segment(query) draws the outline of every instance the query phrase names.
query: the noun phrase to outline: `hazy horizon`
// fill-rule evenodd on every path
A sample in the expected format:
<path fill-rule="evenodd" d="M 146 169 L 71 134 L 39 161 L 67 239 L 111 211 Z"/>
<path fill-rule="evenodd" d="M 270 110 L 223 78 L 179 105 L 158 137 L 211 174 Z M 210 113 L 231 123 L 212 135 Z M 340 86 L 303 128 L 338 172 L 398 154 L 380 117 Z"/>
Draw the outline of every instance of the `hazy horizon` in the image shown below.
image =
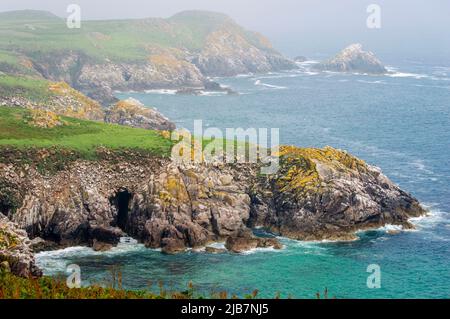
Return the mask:
<path fill-rule="evenodd" d="M 82 10 L 82 19 L 89 20 L 158 17 L 166 18 L 185 10 L 204 10 L 225 13 L 247 29 L 260 32 L 270 39 L 276 49 L 289 56 L 304 55 L 314 57 L 325 57 L 334 54 L 349 44 L 358 42 L 382 57 L 399 60 L 433 60 L 450 62 L 450 40 L 445 31 L 450 29 L 450 21 L 448 17 L 450 10 L 450 1 L 434 0 L 425 3 L 419 0 L 399 0 L 394 2 L 385 0 L 343 0 L 338 3 L 331 3 L 325 0 L 280 0 L 276 1 L 258 0 L 247 0 L 245 4 L 236 0 L 221 1 L 189 0 L 146 1 L 132 0 L 123 1 L 117 0 L 99 0 L 95 1 L 77 0 L 3 0 L 0 4 L 0 12 L 29 9 L 49 11 L 61 17 L 67 16 L 66 9 L 69 4 L 74 3 L 79 4 Z M 368 15 L 367 8 L 372 2 L 381 6 L 381 29 L 370 29 L 365 25 Z"/>

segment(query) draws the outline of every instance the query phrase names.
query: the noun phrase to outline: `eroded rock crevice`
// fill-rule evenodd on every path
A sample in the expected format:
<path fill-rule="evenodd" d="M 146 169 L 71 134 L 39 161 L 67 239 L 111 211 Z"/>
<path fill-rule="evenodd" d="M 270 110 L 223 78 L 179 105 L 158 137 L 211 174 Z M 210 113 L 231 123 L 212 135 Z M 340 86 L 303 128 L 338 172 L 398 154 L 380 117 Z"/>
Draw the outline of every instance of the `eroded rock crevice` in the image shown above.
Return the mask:
<path fill-rule="evenodd" d="M 125 189 L 120 189 L 110 200 L 112 207 L 116 212 L 116 217 L 113 225 L 119 228 L 126 233 L 128 233 L 130 228 L 129 225 L 129 218 L 131 201 L 134 196 L 129 191 Z"/>

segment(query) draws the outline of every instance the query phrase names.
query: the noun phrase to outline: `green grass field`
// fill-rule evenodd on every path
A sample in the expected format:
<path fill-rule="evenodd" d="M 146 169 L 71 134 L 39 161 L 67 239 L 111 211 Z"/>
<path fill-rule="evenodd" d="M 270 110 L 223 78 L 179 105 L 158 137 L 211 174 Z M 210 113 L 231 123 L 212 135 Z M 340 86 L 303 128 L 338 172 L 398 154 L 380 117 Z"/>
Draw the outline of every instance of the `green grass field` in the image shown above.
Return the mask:
<path fill-rule="evenodd" d="M 28 110 L 20 108 L 0 107 L 0 146 L 11 146 L 21 149 L 34 147 L 35 148 L 46 148 L 53 147 L 71 150 L 75 151 L 85 158 L 95 158 L 97 148 L 102 147 L 114 150 L 136 150 L 146 152 L 150 154 L 165 157 L 170 156 L 170 152 L 172 145 L 171 141 L 161 136 L 158 132 L 90 121 L 85 121 L 71 118 L 61 117 L 66 124 L 52 128 L 42 128 L 36 127 L 27 123 L 27 117 L 30 115 Z"/>
<path fill-rule="evenodd" d="M 9 97 L 23 97 L 36 102 L 46 102 L 50 95 L 48 88 L 49 82 L 45 80 L 25 77 L 21 77 L 6 75 L 0 75 L 0 96 Z"/>
<path fill-rule="evenodd" d="M 217 30 L 224 27 L 240 35 L 249 42 L 263 49 L 269 49 L 261 44 L 255 34 L 243 29 L 226 16 L 222 14 L 208 12 L 194 11 L 183 12 L 167 19 L 155 18 L 128 20 L 82 21 L 81 29 L 71 29 L 67 28 L 65 19 L 55 16 L 48 12 L 40 11 L 25 10 L 21 11 L 0 13 L 0 62 L 10 63 L 17 66 L 18 62 L 10 57 L 6 52 L 24 52 L 28 56 L 34 59 L 45 57 L 48 53 L 62 52 L 70 50 L 81 51 L 100 62 L 106 59 L 121 61 L 146 61 L 149 56 L 149 48 L 188 50 L 194 52 L 199 51 L 204 48 L 208 35 Z"/>

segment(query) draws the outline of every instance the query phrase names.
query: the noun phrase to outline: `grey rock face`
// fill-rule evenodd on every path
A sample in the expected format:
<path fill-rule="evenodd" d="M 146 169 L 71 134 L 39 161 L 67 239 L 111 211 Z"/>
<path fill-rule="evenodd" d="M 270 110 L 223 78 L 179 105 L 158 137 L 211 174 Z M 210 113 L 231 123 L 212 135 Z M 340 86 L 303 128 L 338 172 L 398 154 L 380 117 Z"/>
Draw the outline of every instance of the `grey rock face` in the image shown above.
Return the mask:
<path fill-rule="evenodd" d="M 95 162 L 77 160 L 53 175 L 43 175 L 33 166 L 25 167 L 9 164 L 0 164 L 0 180 L 13 191 L 0 196 L 0 203 L 7 203 L 7 198 L 14 198 L 15 206 L 13 210 L 2 204 L 3 211 L 33 238 L 38 236 L 62 245 L 105 243 L 115 246 L 120 236 L 130 236 L 152 248 L 162 248 L 165 253 L 177 253 L 188 247 L 204 247 L 210 242 L 227 240 L 232 251 L 260 247 L 281 247 L 274 239 L 256 239 L 251 236 L 241 236 L 254 226 L 262 226 L 286 237 L 304 240 L 347 240 L 355 238 L 354 231 L 391 224 L 412 227 L 407 218 L 422 215 L 424 211 L 416 200 L 395 185 L 377 169 L 341 151 L 328 148 L 321 150 L 292 148 L 281 148 L 281 169 L 276 175 L 260 176 L 258 166 L 244 164 L 234 165 L 216 164 L 188 166 L 179 166 L 167 160 L 130 153 L 117 159 L 112 153 Z"/>
<path fill-rule="evenodd" d="M 31 244 L 26 232 L 18 227 L 18 225 L 10 221 L 0 212 L 0 264 L 4 266 L 2 267 L 18 276 L 25 277 L 37 277 L 42 275 L 41 270 L 36 265 L 32 250 L 30 247 Z"/>
<path fill-rule="evenodd" d="M 268 178 L 259 180 L 252 198 L 254 204 L 252 215 L 253 226 L 264 226 L 276 233 L 290 238 L 302 240 L 351 240 L 356 239 L 355 231 L 379 227 L 389 224 L 400 225 L 407 229 L 414 227 L 408 222 L 408 218 L 423 215 L 424 211 L 416 200 L 393 183 L 378 169 L 344 152 L 328 147 L 322 150 L 318 149 L 304 149 L 285 147 L 282 150 L 281 168 L 277 174 Z"/>
<path fill-rule="evenodd" d="M 245 40 L 239 33 L 231 32 L 225 28 L 211 33 L 207 39 L 205 46 L 201 53 L 192 61 L 200 70 L 205 76 L 232 76 L 240 74 L 255 73 L 263 73 L 273 71 L 287 70 L 296 68 L 295 63 L 283 57 L 275 51 L 262 50 Z"/>
<path fill-rule="evenodd" d="M 364 73 L 371 74 L 382 74 L 387 73 L 386 69 L 373 53 L 368 51 L 363 51 L 361 44 L 351 44 L 332 59 L 328 61 L 315 65 L 314 68 L 325 71 L 344 72 Z"/>

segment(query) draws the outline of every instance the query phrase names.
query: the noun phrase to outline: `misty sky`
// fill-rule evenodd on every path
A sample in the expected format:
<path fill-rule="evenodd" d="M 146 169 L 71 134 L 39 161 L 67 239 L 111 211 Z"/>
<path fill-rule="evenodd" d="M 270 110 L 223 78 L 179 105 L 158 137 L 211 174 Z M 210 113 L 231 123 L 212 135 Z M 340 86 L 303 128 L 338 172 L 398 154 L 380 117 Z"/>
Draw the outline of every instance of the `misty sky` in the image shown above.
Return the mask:
<path fill-rule="evenodd" d="M 335 53 L 351 42 L 360 42 L 379 55 L 395 59 L 433 59 L 450 60 L 450 0 L 444 0 L 273 0 L 0 0 L 0 11 L 23 9 L 34 9 L 47 10 L 61 16 L 66 16 L 66 6 L 71 3 L 79 4 L 82 9 L 82 19 L 106 19 L 156 17 L 168 17 L 180 11 L 198 9 L 222 12 L 229 15 L 240 24 L 249 29 L 258 31 L 269 37 L 277 49 L 290 56 L 303 55 L 315 57 L 328 56 Z M 382 10 L 382 29 L 368 29 L 366 25 L 367 13 L 367 6 L 372 3 L 380 5 Z"/>

